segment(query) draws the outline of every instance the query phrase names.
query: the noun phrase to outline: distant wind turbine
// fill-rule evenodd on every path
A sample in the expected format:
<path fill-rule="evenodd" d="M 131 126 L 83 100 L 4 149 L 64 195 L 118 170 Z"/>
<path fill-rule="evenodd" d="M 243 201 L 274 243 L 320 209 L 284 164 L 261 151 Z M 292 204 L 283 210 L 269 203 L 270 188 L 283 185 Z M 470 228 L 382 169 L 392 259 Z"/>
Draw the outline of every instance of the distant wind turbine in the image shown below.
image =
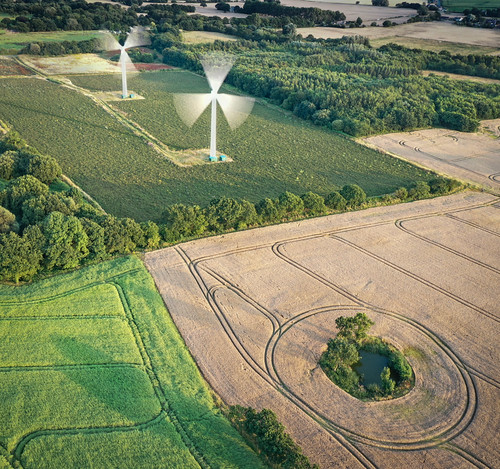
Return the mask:
<path fill-rule="evenodd" d="M 186 125 L 191 127 L 211 102 L 211 124 L 210 157 L 216 158 L 216 136 L 217 102 L 219 103 L 230 126 L 233 130 L 242 124 L 251 112 L 254 104 L 254 98 L 244 97 L 217 93 L 234 63 L 235 56 L 211 54 L 203 56 L 201 62 L 208 82 L 211 89 L 211 93 L 198 94 L 184 93 L 174 95 L 174 102 L 177 112 Z"/>
<path fill-rule="evenodd" d="M 129 33 L 123 47 L 110 32 L 105 32 L 103 43 L 103 48 L 106 50 L 120 50 L 120 61 L 122 76 L 122 98 L 128 98 L 127 81 L 127 69 L 131 71 L 136 70 L 126 50 L 127 49 L 143 45 L 147 45 L 151 44 L 150 38 L 147 32 L 143 28 L 137 27 L 133 27 Z"/>

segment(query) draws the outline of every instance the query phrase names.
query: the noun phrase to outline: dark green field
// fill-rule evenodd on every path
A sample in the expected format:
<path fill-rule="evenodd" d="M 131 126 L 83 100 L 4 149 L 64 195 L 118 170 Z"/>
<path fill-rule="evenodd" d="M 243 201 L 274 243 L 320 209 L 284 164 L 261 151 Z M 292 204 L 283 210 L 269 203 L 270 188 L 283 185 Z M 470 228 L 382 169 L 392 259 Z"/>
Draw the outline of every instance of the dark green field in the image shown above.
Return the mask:
<path fill-rule="evenodd" d="M 463 12 L 463 10 L 469 8 L 469 9 L 476 8 L 482 9 L 493 8 L 500 8 L 500 0 L 443 0 L 442 3 L 444 8 L 452 12 Z"/>
<path fill-rule="evenodd" d="M 259 460 L 215 406 L 212 395 L 202 378 L 168 313 L 148 272 L 137 258 L 126 257 L 21 287 L 0 286 L 0 467 L 48 468 L 169 468 L 226 467 L 254 469 L 262 466 Z"/>
<path fill-rule="evenodd" d="M 34 79 L 2 79 L 0 83 L 4 92 L 0 98 L 1 115 L 34 146 L 58 159 L 65 173 L 98 201 L 107 211 L 120 216 L 130 216 L 138 220 L 157 219 L 166 206 L 176 203 L 207 205 L 212 198 L 224 195 L 256 202 L 265 197 L 275 197 L 286 190 L 301 194 L 310 190 L 324 195 L 346 184 L 357 183 L 371 196 L 392 192 L 400 186 L 410 186 L 415 180 L 428 180 L 431 175 L 407 163 L 364 147 L 327 129 L 318 127 L 286 114 L 273 106 L 258 104 L 247 121 L 237 131 L 231 131 L 220 113 L 217 149 L 235 159 L 233 163 L 178 167 L 152 150 L 144 141 L 134 135 L 85 96 L 53 83 Z M 185 71 L 144 72 L 129 80 L 129 88 L 147 99 L 111 103 L 173 149 L 209 148 L 209 110 L 205 112 L 191 130 L 181 122 L 173 106 L 172 92 L 207 92 L 205 79 Z M 70 77 L 74 84 L 96 90 L 120 90 L 120 75 Z"/>

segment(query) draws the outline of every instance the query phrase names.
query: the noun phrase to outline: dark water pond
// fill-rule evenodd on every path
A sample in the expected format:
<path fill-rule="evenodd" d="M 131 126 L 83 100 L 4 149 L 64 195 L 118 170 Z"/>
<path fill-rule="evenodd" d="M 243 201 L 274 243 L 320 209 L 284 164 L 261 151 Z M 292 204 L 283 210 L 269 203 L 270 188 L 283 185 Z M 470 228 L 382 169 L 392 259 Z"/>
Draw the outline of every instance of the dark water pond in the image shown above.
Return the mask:
<path fill-rule="evenodd" d="M 384 367 L 388 366 L 388 358 L 382 355 L 368 352 L 361 350 L 360 352 L 361 359 L 354 367 L 355 371 L 364 377 L 362 381 L 364 385 L 375 384 L 381 385 L 380 375 L 384 368 Z"/>

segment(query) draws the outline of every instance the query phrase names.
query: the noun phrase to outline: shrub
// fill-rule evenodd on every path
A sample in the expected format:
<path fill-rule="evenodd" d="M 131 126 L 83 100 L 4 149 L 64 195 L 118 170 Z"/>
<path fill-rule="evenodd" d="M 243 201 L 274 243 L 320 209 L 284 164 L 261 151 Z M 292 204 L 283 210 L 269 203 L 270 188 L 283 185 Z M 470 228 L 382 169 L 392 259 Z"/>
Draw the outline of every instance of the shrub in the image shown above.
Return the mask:
<path fill-rule="evenodd" d="M 303 214 L 304 208 L 304 203 L 302 199 L 298 196 L 292 193 L 287 191 L 279 196 L 278 201 L 279 212 L 281 217 L 286 218 L 294 218 L 298 216 Z"/>
<path fill-rule="evenodd" d="M 279 220 L 279 210 L 276 203 L 272 199 L 266 198 L 259 202 L 256 206 L 256 210 L 262 221 L 262 222 L 266 223 L 275 222 Z"/>
<path fill-rule="evenodd" d="M 15 214 L 20 214 L 22 205 L 25 201 L 33 197 L 47 196 L 49 190 L 48 186 L 39 181 L 38 179 L 31 175 L 25 175 L 10 181 L 6 189 L 6 207 Z"/>
<path fill-rule="evenodd" d="M 349 207 L 358 207 L 366 201 L 366 195 L 362 188 L 355 184 L 349 184 L 351 185 L 346 185 L 341 189 L 340 193 L 346 201 Z"/>
<path fill-rule="evenodd" d="M 423 181 L 418 181 L 415 186 L 415 187 L 410 190 L 408 195 L 412 198 L 416 200 L 427 198 L 430 194 L 430 185 Z"/>
<path fill-rule="evenodd" d="M 339 192 L 335 191 L 331 193 L 325 198 L 325 203 L 329 208 L 340 211 L 345 210 L 347 206 L 347 203 L 345 199 Z"/>
<path fill-rule="evenodd" d="M 16 165 L 17 155 L 17 151 L 8 151 L 0 155 L 0 178 L 6 180 L 10 180 L 14 175 Z"/>
<path fill-rule="evenodd" d="M 306 213 L 313 215 L 320 215 L 325 213 L 327 209 L 325 203 L 325 201 L 323 197 L 317 194 L 310 191 L 303 195 L 301 198 L 303 202 Z"/>
<path fill-rule="evenodd" d="M 61 176 L 62 171 L 59 165 L 55 159 L 49 156 L 40 155 L 36 155 L 30 159 L 28 164 L 27 173 L 33 175 L 42 182 L 46 184 L 50 184 L 57 178 Z"/>
<path fill-rule="evenodd" d="M 395 195 L 393 196 L 402 201 L 406 200 L 408 197 L 408 190 L 404 187 L 400 187 L 402 188 L 397 189 L 394 194 Z"/>

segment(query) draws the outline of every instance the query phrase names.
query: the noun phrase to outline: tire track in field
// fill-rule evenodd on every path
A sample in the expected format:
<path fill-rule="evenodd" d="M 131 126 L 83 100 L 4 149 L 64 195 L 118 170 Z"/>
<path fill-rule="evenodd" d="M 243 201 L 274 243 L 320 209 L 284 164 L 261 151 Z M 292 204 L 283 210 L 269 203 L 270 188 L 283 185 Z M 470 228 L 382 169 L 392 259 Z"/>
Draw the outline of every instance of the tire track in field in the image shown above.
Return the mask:
<path fill-rule="evenodd" d="M 491 271 L 495 273 L 500 274 L 500 269 L 497 268 L 472 257 L 462 253 L 439 242 L 433 240 L 423 235 L 419 234 L 414 231 L 407 228 L 403 225 L 406 220 L 398 220 L 394 223 L 396 227 L 407 234 L 420 240 L 437 247 L 450 253 L 458 257 L 461 257 L 469 262 Z M 426 216 L 421 218 L 427 218 Z"/>
<path fill-rule="evenodd" d="M 230 255 L 270 247 L 277 256 L 335 291 L 356 304 L 348 306 L 354 310 L 362 307 L 390 315 L 416 326 L 433 339 L 440 348 L 453 357 L 452 361 L 465 382 L 467 390 L 467 405 L 459 422 L 448 429 L 445 438 L 429 440 L 424 447 L 444 447 L 445 443 L 464 432 L 475 417 L 477 412 L 477 392 L 475 384 L 469 373 L 470 368 L 457 357 L 446 344 L 442 342 L 422 325 L 401 315 L 388 311 L 384 311 L 362 300 L 339 285 L 333 283 L 294 261 L 282 256 L 281 248 L 285 243 L 324 237 L 367 227 L 390 224 L 394 221 L 368 223 L 349 228 L 329 230 L 318 234 L 293 237 L 279 243 L 267 243 L 254 246 L 228 250 L 222 253 L 191 259 L 185 250 L 178 245 L 175 249 L 188 267 L 191 274 L 220 322 L 224 313 L 221 306 L 216 300 L 210 301 L 210 289 L 203 279 L 198 264 L 205 261 Z M 289 393 L 288 389 L 281 383 L 272 366 L 266 365 L 268 377 L 285 397 L 315 421 L 327 429 L 329 423 L 324 421 L 312 411 L 309 410 L 306 402 L 301 402 L 299 398 Z M 345 447 L 358 462 L 366 467 L 377 467 L 366 456 L 353 445 L 356 440 L 350 436 L 346 438 L 338 429 L 330 428 L 329 432 L 341 445 Z M 266 346 L 266 357 L 273 354 L 279 340 L 284 332 L 282 324 L 272 336 L 278 339 L 270 340 Z M 255 361 L 247 359 L 251 355 L 245 350 L 241 350 L 237 345 L 238 341 L 236 337 L 229 337 L 231 341 L 244 361 L 261 377 L 261 370 L 255 370 L 252 365 Z M 256 301 L 243 292 L 239 293 L 239 288 L 225 279 L 219 278 L 226 282 L 221 284 L 229 288 L 243 300 L 252 305 Z M 460 448 L 459 455 L 480 469 L 481 465 L 472 463 L 477 457 Z M 451 212 L 484 207 L 493 204 L 490 202 L 473 205 L 462 209 L 456 209 Z M 441 210 L 427 215 L 441 215 L 446 213 Z M 289 320 L 299 322 L 300 318 L 294 317 Z M 411 451 L 415 448 L 403 448 L 399 447 L 394 449 L 405 449 Z M 227 335 L 229 330 L 221 324 Z M 314 311 L 310 315 L 319 313 Z M 226 316 L 225 321 L 230 322 Z"/>
<path fill-rule="evenodd" d="M 413 279 L 442 294 L 488 318 L 496 322 L 500 323 L 500 318 L 488 311 L 472 303 L 426 279 L 403 268 L 394 263 L 383 258 L 373 253 L 358 245 L 339 236 L 334 235 L 330 235 L 331 238 L 336 240 L 389 267 L 396 271 Z"/>
<path fill-rule="evenodd" d="M 111 276 L 104 280 L 92 281 L 85 285 L 62 292 L 57 294 L 44 297 L 37 298 L 33 298 L 26 300 L 7 301 L 0 299 L 0 306 L 13 306 L 35 304 L 48 302 L 56 299 L 63 298 L 90 288 L 101 285 L 109 284 L 110 280 L 118 279 L 121 277 L 141 271 L 140 267 L 133 269 L 126 270 L 118 274 Z"/>
<path fill-rule="evenodd" d="M 457 368 L 459 373 L 462 377 L 468 391 L 467 400 L 467 406 L 460 422 L 447 431 L 451 431 L 461 423 L 465 419 L 466 424 L 460 432 L 447 437 L 446 440 L 453 438 L 464 431 L 473 419 L 476 413 L 477 401 L 477 393 L 475 385 L 469 374 L 467 366 L 462 361 L 447 345 L 421 324 L 398 313 L 383 309 L 363 300 L 359 299 L 346 290 L 321 276 L 282 253 L 282 246 L 287 243 L 280 243 L 273 251 L 277 256 L 294 267 L 308 274 L 312 277 L 319 280 L 324 284 L 341 294 L 345 290 L 347 299 L 356 298 L 360 308 L 390 316 L 400 320 L 416 328 L 434 342 L 452 361 Z M 388 449 L 415 449 L 404 443 L 403 442 L 401 447 L 397 447 L 393 444 Z M 440 445 L 442 441 L 432 439 L 432 446 Z M 373 446 L 373 443 L 368 440 L 360 442 Z"/>
<path fill-rule="evenodd" d="M 203 279 L 198 266 L 198 261 L 191 261 L 189 256 L 182 247 L 178 246 L 175 249 L 186 264 L 211 308 L 224 330 L 229 339 L 243 360 L 257 375 L 283 395 L 288 401 L 305 411 L 301 407 L 289 393 L 286 388 L 284 388 L 271 376 L 262 370 L 260 366 L 254 366 L 255 362 L 244 348 L 239 346 L 239 340 L 231 332 L 231 328 L 227 328 L 228 321 L 219 305 L 216 301 L 211 301 L 210 288 Z M 338 432 L 329 432 L 330 435 L 342 446 L 364 467 L 368 469 L 376 469 L 376 466 L 363 454 Z M 245 301 L 249 296 L 245 294 L 239 294 L 239 289 L 233 285 L 233 291 Z M 310 417 L 318 423 L 320 423 L 315 417 L 308 412 L 304 412 Z M 211 256 L 204 256 L 203 261 L 209 260 Z"/>
<path fill-rule="evenodd" d="M 150 381 L 156 398 L 159 402 L 161 410 L 159 414 L 148 421 L 129 425 L 109 425 L 98 427 L 73 427 L 54 429 L 38 430 L 27 434 L 22 437 L 14 448 L 12 455 L 20 464 L 23 451 L 28 443 L 34 438 L 54 434 L 69 434 L 123 431 L 145 428 L 157 422 L 162 416 L 166 416 L 173 425 L 187 449 L 202 469 L 210 469 L 210 465 L 191 439 L 186 429 L 168 400 L 167 393 L 161 383 L 146 347 L 134 314 L 127 297 L 122 287 L 117 281 L 125 276 L 142 270 L 137 268 L 109 277 L 105 281 L 93 282 L 85 287 L 71 290 L 74 292 L 82 290 L 94 284 L 106 283 L 115 287 L 118 293 L 128 323 L 143 363 L 137 367 L 144 370 Z M 47 301 L 52 297 L 46 297 L 43 301 Z M 67 296 L 58 293 L 57 297 Z M 113 364 L 106 364 L 106 366 L 113 366 Z"/>

